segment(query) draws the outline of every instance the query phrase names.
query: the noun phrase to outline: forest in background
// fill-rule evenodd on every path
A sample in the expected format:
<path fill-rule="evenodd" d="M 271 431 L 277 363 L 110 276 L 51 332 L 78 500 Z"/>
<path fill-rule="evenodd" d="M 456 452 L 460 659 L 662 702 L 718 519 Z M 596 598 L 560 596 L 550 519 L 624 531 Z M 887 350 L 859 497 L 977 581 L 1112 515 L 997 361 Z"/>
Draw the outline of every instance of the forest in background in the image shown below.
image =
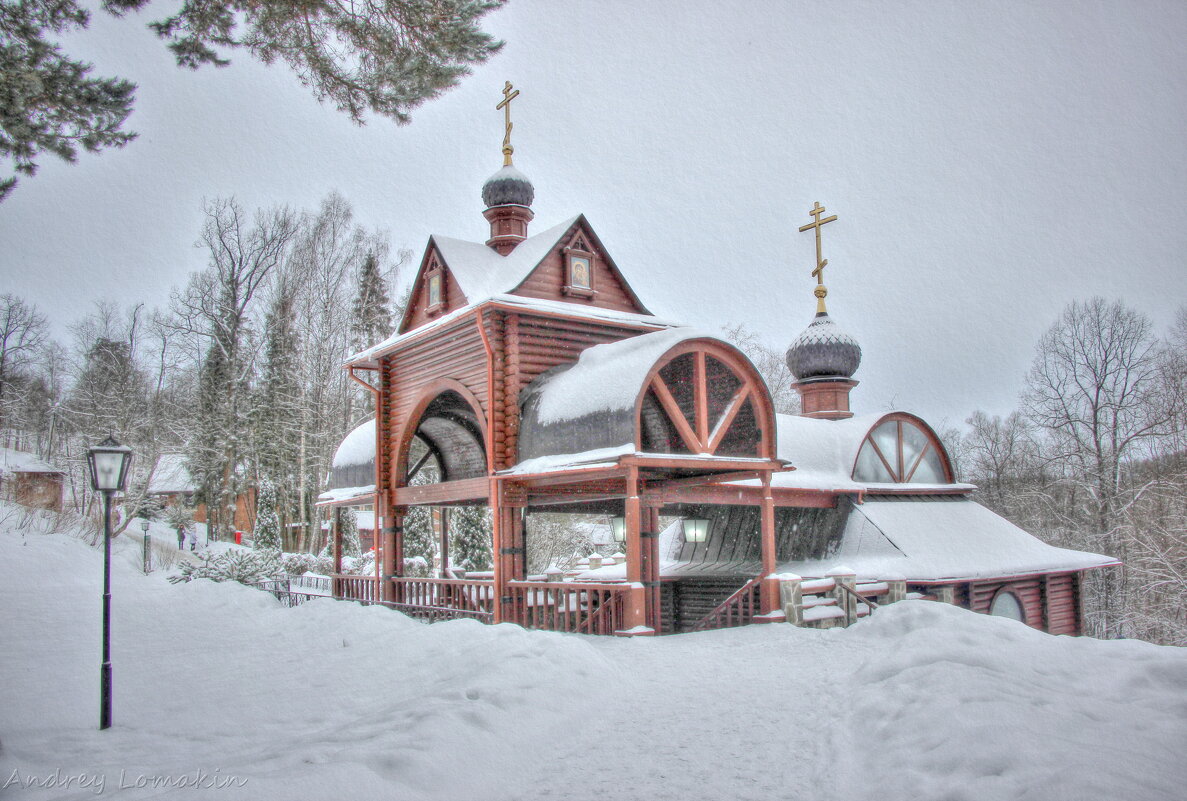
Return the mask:
<path fill-rule="evenodd" d="M 208 266 L 172 292 L 168 305 L 153 310 L 134 300 L 97 302 L 93 312 L 70 326 L 70 342 L 54 341 L 44 314 L 17 296 L 0 295 L 0 445 L 34 453 L 67 471 L 67 505 L 85 514 L 94 502 L 84 474 L 85 449 L 110 433 L 135 450 L 138 471 L 129 491 L 128 508 L 143 507 L 149 473 L 161 453 L 184 453 L 215 538 L 226 538 L 233 526 L 235 498 L 258 489 L 282 550 L 319 552 L 325 545 L 313 504 L 324 485 L 334 450 L 344 435 L 371 414 L 371 396 L 340 368 L 347 355 L 389 337 L 403 309 L 390 293 L 412 254 L 391 251 L 387 235 L 357 226 L 348 201 L 332 193 L 313 211 L 278 207 L 247 212 L 233 198 L 209 201 L 198 243 L 208 253 Z M 1050 544 L 1117 556 L 1126 567 L 1093 572 L 1085 586 L 1088 631 L 1098 636 L 1139 638 L 1187 646 L 1187 306 L 1162 336 L 1145 315 L 1118 302 L 1095 298 L 1070 302 L 1037 344 L 1017 410 L 1002 418 L 974 409 L 962 429 L 947 427 L 940 432 L 961 480 L 975 483 L 978 500 Z M 765 376 L 780 412 L 795 413 L 798 405 L 783 357 L 740 324 L 724 329 Z M 555 526 L 558 543 L 579 544 L 565 526 Z M 427 531 L 423 550 L 431 557 Z"/>

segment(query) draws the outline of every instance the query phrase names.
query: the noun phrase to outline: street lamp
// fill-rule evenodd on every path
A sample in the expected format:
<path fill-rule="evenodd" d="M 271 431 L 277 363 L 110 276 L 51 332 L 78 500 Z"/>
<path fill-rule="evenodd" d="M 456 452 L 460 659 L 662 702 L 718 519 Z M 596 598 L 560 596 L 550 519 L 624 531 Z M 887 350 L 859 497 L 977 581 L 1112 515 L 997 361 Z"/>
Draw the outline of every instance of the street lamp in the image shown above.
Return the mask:
<path fill-rule="evenodd" d="M 141 526 L 143 533 L 143 572 L 147 575 L 151 570 L 151 555 L 149 531 L 150 525 L 150 519 L 146 516 L 141 518 Z"/>
<path fill-rule="evenodd" d="M 132 452 L 130 448 L 120 445 L 110 434 L 103 442 L 89 449 L 87 457 L 92 489 L 103 494 L 104 504 L 104 575 L 101 686 L 101 701 L 100 730 L 111 728 L 111 673 L 110 650 L 110 581 L 111 495 L 125 488 L 128 469 L 132 460 Z"/>

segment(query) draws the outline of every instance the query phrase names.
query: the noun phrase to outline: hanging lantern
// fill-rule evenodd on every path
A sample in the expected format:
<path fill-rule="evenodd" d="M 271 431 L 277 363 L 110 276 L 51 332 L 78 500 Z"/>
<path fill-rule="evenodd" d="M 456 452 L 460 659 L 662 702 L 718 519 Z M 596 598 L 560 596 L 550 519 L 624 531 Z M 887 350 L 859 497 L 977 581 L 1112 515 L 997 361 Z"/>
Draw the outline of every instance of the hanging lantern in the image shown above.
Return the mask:
<path fill-rule="evenodd" d="M 702 518 L 685 518 L 682 522 L 685 541 L 691 543 L 702 543 L 707 540 L 710 520 Z"/>
<path fill-rule="evenodd" d="M 626 534 L 625 529 L 625 516 L 613 516 L 610 520 L 613 539 L 617 542 L 624 542 Z"/>

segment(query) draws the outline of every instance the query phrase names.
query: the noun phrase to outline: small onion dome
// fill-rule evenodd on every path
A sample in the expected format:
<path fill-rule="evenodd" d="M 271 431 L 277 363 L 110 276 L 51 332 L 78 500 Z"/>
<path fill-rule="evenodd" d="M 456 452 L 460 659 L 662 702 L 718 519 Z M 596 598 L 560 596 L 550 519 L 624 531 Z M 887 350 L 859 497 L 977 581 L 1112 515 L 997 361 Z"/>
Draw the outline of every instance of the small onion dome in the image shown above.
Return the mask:
<path fill-rule="evenodd" d="M 513 205 L 530 206 L 534 198 L 534 187 L 528 178 L 513 166 L 509 165 L 503 167 L 489 178 L 482 187 L 482 199 L 488 208 L 503 205 Z"/>
<path fill-rule="evenodd" d="M 786 363 L 797 380 L 830 377 L 850 378 L 857 370 L 861 360 L 861 350 L 856 340 L 839 328 L 825 312 L 818 313 L 810 325 L 793 342 L 786 352 Z"/>

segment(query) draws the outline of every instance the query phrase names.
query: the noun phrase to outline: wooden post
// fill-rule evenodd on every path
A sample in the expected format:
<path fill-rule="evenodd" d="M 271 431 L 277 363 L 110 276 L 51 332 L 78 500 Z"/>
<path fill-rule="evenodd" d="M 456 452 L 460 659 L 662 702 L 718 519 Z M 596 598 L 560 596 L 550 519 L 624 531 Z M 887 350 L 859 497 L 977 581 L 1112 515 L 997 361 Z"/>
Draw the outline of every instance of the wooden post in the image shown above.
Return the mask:
<path fill-rule="evenodd" d="M 393 509 L 385 523 L 391 522 L 383 528 L 382 547 L 378 550 L 376 562 L 379 583 L 378 596 L 386 602 L 398 602 L 402 600 L 395 584 L 389 578 L 393 576 L 402 575 L 403 571 L 402 546 L 402 522 L 403 516 Z"/>
<path fill-rule="evenodd" d="M 440 567 L 439 572 L 441 578 L 449 578 L 449 553 L 450 519 L 451 511 L 449 507 L 440 507 Z"/>
<path fill-rule="evenodd" d="M 803 626 L 803 612 L 802 579 L 799 575 L 788 573 L 778 575 L 780 600 L 785 617 L 788 622 L 798 626 Z"/>
<path fill-rule="evenodd" d="M 645 583 L 644 562 L 641 533 L 642 525 L 642 515 L 641 500 L 639 496 L 639 468 L 631 466 L 628 470 L 626 482 L 626 496 L 624 513 L 625 521 L 626 578 L 632 587 L 625 600 L 624 619 L 624 629 L 632 634 L 653 633 L 648 631 L 647 611 L 648 601 Z"/>
<path fill-rule="evenodd" d="M 647 616 L 646 625 L 658 633 L 662 630 L 661 589 L 659 566 L 659 509 L 655 507 L 647 507 L 643 510 L 641 532 L 641 546 L 644 558 L 643 582 L 647 601 Z"/>
<path fill-rule="evenodd" d="M 770 471 L 764 471 L 762 477 L 761 522 L 761 539 L 762 579 L 760 587 L 760 609 L 762 616 L 771 615 L 780 611 L 780 582 L 774 577 L 776 566 L 775 512 L 773 493 L 771 487 L 772 475 Z"/>
<path fill-rule="evenodd" d="M 857 616 L 856 597 L 850 592 L 846 591 L 845 586 L 852 590 L 856 590 L 856 574 L 850 568 L 838 567 L 827 572 L 826 576 L 833 579 L 835 583 L 834 596 L 837 605 L 844 613 L 844 619 L 846 627 L 855 621 Z"/>
<path fill-rule="evenodd" d="M 331 594 L 334 598 L 340 597 L 338 575 L 342 574 L 342 557 L 343 553 L 341 531 L 341 507 L 332 506 L 331 513 L 332 558 L 333 564 Z"/>
<path fill-rule="evenodd" d="M 519 609 L 510 590 L 509 582 L 523 580 L 526 576 L 526 555 L 522 514 L 525 500 L 518 488 L 503 481 L 494 481 L 495 488 L 491 498 L 493 519 L 492 547 L 494 559 L 494 622 L 522 622 L 523 610 Z"/>

